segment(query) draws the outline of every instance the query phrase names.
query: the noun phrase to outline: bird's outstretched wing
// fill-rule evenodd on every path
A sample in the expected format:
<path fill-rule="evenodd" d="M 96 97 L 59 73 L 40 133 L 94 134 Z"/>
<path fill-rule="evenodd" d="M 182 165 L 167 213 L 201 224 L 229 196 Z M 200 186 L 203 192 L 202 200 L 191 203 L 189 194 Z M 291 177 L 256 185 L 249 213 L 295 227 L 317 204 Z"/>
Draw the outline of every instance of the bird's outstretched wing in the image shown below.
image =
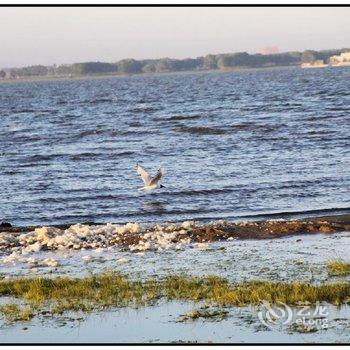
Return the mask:
<path fill-rule="evenodd" d="M 137 174 L 140 175 L 145 185 L 148 186 L 151 182 L 151 178 L 147 171 L 141 166 L 138 164 L 137 163 L 136 168 Z"/>
<path fill-rule="evenodd" d="M 150 183 L 150 185 L 156 185 L 160 180 L 165 173 L 165 170 L 162 168 L 160 168 L 154 178 L 153 177 Z"/>

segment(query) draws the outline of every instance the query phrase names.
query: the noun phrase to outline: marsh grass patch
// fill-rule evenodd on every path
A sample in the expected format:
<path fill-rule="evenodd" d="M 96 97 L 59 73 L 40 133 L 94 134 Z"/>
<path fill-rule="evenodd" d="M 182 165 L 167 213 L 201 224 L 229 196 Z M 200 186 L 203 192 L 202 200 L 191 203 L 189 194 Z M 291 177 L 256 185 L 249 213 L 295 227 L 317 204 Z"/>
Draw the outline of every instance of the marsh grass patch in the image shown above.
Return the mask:
<path fill-rule="evenodd" d="M 327 270 L 329 275 L 334 276 L 345 276 L 350 275 L 350 263 L 340 260 L 329 260 L 327 263 Z"/>
<path fill-rule="evenodd" d="M 10 323 L 18 321 L 29 321 L 34 315 L 34 309 L 29 306 L 22 307 L 15 303 L 10 304 L 1 305 L 0 308 L 0 313 L 1 317 L 5 320 L 5 323 Z"/>
<path fill-rule="evenodd" d="M 31 307 L 26 311 L 16 309 L 13 305 L 2 305 L 1 314 L 6 315 L 14 320 L 28 320 L 36 313 L 45 312 L 51 315 L 61 314 L 68 311 L 83 312 L 101 311 L 114 308 L 150 306 L 155 304 L 159 301 L 180 301 L 201 302 L 218 308 L 233 307 L 241 307 L 249 305 L 259 305 L 264 300 L 273 303 L 281 302 L 290 305 L 299 305 L 303 303 L 315 304 L 321 301 L 336 305 L 350 302 L 350 284 L 345 281 L 319 285 L 301 282 L 246 281 L 235 284 L 229 283 L 226 279 L 216 276 L 199 277 L 180 275 L 172 275 L 158 280 L 153 278 L 134 280 L 113 271 L 97 275 L 92 275 L 80 278 L 66 277 L 47 278 L 45 277 L 8 279 L 0 281 L 0 297 L 13 297 Z M 194 318 L 204 316 L 208 317 L 220 315 L 196 312 L 190 317 Z"/>
<path fill-rule="evenodd" d="M 221 321 L 227 318 L 229 314 L 230 313 L 226 310 L 221 308 L 215 308 L 203 307 L 198 309 L 194 309 L 180 316 L 180 318 L 177 322 L 195 321 L 200 319 L 204 321 L 212 321 L 216 322 Z"/>
<path fill-rule="evenodd" d="M 289 332 L 293 333 L 294 332 L 305 334 L 318 332 L 319 329 L 315 326 L 310 326 L 302 324 L 293 323 L 289 328 Z"/>

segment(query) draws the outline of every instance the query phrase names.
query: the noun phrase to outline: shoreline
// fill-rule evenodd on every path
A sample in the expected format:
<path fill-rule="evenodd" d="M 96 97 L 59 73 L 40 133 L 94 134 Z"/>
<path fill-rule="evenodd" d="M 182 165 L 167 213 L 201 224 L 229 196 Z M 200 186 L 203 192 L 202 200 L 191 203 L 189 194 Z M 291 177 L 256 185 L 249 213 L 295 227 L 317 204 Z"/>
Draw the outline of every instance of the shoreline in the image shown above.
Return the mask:
<path fill-rule="evenodd" d="M 217 73 L 221 74 L 228 73 L 238 73 L 258 71 L 264 71 L 286 69 L 292 69 L 296 68 L 305 70 L 311 68 L 336 68 L 349 67 L 349 65 L 344 65 L 320 67 L 303 67 L 300 65 L 291 65 L 287 66 L 278 66 L 256 67 L 227 68 L 223 69 L 194 70 L 172 71 L 144 73 L 124 74 L 93 74 L 69 76 L 41 76 L 25 77 L 13 79 L 0 79 L 0 86 L 3 84 L 30 83 L 51 82 L 62 81 L 89 80 L 98 79 L 119 78 L 142 77 L 157 77 L 170 75 L 187 74 L 208 74 Z"/>
<path fill-rule="evenodd" d="M 140 77 L 155 76 L 155 77 L 167 75 L 185 74 L 189 74 L 216 73 L 243 72 L 261 70 L 288 69 L 297 68 L 301 69 L 301 65 L 291 65 L 289 66 L 282 66 L 260 67 L 247 67 L 227 69 L 219 69 L 197 70 L 176 71 L 162 72 L 145 73 L 127 74 L 97 74 L 69 76 L 39 76 L 27 77 L 12 79 L 0 79 L 0 84 L 32 83 L 39 82 L 45 82 L 66 81 L 98 79 L 119 78 L 135 77 L 140 76 Z"/>
<path fill-rule="evenodd" d="M 327 209 L 321 209 L 302 211 L 280 212 L 265 213 L 253 215 L 219 218 L 221 217 L 216 217 L 198 218 L 194 217 L 182 220 L 193 222 L 199 225 L 209 225 L 217 222 L 238 223 L 245 222 L 260 223 L 277 220 L 292 221 L 311 221 L 315 220 L 346 224 L 350 225 L 350 208 L 331 208 Z M 164 221 L 160 222 L 144 221 L 110 221 L 106 222 L 90 221 L 81 221 L 61 223 L 49 223 L 45 222 L 31 225 L 15 225 L 8 221 L 0 219 L 0 232 L 23 232 L 42 227 L 51 227 L 61 229 L 68 229 L 69 227 L 78 223 L 83 225 L 96 226 L 102 226 L 108 223 L 115 225 L 125 225 L 129 222 L 137 222 L 144 225 L 169 224 L 182 224 L 181 220 L 177 221 Z"/>
<path fill-rule="evenodd" d="M 194 242 L 211 242 L 220 240 L 243 239 L 266 239 L 279 238 L 293 235 L 322 233 L 329 234 L 345 231 L 350 231 L 350 214 L 342 214 L 340 215 L 312 216 L 298 219 L 280 217 L 277 219 L 272 218 L 264 220 L 246 221 L 232 221 L 218 220 L 208 223 L 203 223 L 192 221 L 186 221 L 182 223 L 163 223 L 165 231 L 172 232 L 180 231 L 185 227 L 186 233 L 181 233 L 179 238 L 175 237 L 172 239 L 175 241 L 186 238 Z M 102 229 L 109 226 L 120 226 L 121 228 L 135 225 L 139 226 L 137 230 L 130 230 L 126 229 L 117 245 L 125 246 L 136 245 L 142 241 L 142 234 L 149 232 L 157 232 L 162 225 L 158 223 L 150 224 L 146 224 L 142 227 L 137 223 L 113 224 L 90 222 L 83 222 L 74 224 L 69 223 L 64 224 L 22 226 L 13 226 L 8 223 L 0 223 L 0 233 L 9 233 L 18 234 L 35 231 L 44 228 L 61 231 L 67 230 L 77 225 L 94 228 Z"/>

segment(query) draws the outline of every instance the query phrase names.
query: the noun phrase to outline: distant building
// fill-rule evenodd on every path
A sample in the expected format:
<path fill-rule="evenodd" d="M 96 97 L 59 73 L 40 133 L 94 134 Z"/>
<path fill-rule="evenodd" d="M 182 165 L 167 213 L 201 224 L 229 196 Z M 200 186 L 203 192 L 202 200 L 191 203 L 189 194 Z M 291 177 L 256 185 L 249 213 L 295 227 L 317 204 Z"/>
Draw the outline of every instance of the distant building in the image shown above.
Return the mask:
<path fill-rule="evenodd" d="M 342 53 L 338 56 L 331 56 L 329 60 L 329 63 L 333 66 L 339 66 L 350 65 L 350 52 L 344 52 L 346 53 Z"/>
<path fill-rule="evenodd" d="M 277 46 L 268 46 L 270 47 L 265 47 L 260 49 L 259 52 L 260 54 L 265 55 L 278 54 L 279 52 L 279 50 Z"/>

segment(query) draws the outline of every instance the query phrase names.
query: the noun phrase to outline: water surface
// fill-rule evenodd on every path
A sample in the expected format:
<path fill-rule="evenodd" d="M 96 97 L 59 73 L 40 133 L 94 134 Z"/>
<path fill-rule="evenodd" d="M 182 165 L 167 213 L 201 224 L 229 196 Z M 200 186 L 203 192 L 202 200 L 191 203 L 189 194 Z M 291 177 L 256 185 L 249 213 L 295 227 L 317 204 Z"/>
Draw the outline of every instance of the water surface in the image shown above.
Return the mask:
<path fill-rule="evenodd" d="M 5 84 L 0 84 L 0 184 L 2 191 L 0 206 L 0 219 L 17 225 L 77 222 L 178 221 L 189 218 L 200 220 L 223 218 L 232 219 L 281 212 L 323 211 L 349 207 L 350 125 L 350 69 L 346 67 L 308 70 L 296 69 L 257 70 L 241 72 L 179 74 Z M 160 165 L 167 169 L 163 190 L 148 196 L 137 190 L 142 184 L 133 169 L 138 161 L 154 174 Z"/>

